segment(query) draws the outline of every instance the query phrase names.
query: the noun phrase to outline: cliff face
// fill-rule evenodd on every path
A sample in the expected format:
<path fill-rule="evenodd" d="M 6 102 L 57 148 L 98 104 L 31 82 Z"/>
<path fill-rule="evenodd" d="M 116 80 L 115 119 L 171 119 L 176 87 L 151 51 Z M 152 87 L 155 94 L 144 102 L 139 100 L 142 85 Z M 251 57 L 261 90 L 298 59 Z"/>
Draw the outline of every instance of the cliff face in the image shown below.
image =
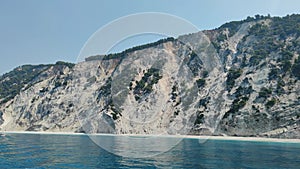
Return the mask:
<path fill-rule="evenodd" d="M 126 133 L 149 134 L 186 134 L 256 136 L 291 138 L 300 138 L 300 81 L 300 61 L 299 57 L 300 49 L 300 16 L 292 15 L 282 18 L 274 18 L 258 16 L 254 18 L 248 18 L 243 21 L 227 23 L 217 29 L 181 36 L 177 39 L 169 39 L 131 49 L 121 53 L 98 57 L 90 57 L 85 61 L 75 65 L 63 63 L 29 67 L 20 67 L 0 78 L 2 88 L 0 98 L 1 103 L 0 116 L 1 130 L 53 131 L 65 131 L 95 133 L 114 133 L 121 134 Z M 18 81 L 13 81 L 16 72 L 23 72 L 26 68 L 25 75 L 30 74 L 35 76 Z M 9 85 L 17 86 L 14 93 L 3 91 L 6 84 L 6 91 L 10 91 Z"/>

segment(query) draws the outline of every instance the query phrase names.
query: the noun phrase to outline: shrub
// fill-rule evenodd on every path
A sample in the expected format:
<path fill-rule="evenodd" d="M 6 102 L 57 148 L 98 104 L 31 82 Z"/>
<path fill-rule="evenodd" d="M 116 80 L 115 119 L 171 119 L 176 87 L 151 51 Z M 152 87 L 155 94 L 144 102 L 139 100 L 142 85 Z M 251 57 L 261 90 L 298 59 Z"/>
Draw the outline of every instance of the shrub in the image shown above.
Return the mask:
<path fill-rule="evenodd" d="M 209 72 L 205 70 L 205 71 L 202 72 L 202 76 L 203 78 L 207 78 L 209 73 Z"/>
<path fill-rule="evenodd" d="M 286 50 L 282 50 L 280 53 L 282 57 L 283 60 L 291 60 L 293 56 L 293 53 L 290 51 Z"/>
<path fill-rule="evenodd" d="M 194 123 L 194 125 L 198 124 L 202 124 L 204 121 L 204 115 L 202 114 L 197 113 L 197 117 Z"/>
<path fill-rule="evenodd" d="M 259 93 L 259 96 L 257 97 L 263 98 L 267 98 L 272 94 L 272 90 L 270 89 L 268 89 L 264 87 L 262 88 L 261 89 Z"/>
<path fill-rule="evenodd" d="M 298 56 L 298 60 L 297 58 L 294 64 L 291 69 L 292 70 L 292 74 L 297 78 L 300 79 L 300 60 Z"/>
<path fill-rule="evenodd" d="M 0 76 L 0 99 L 5 99 L 0 102 L 0 104 L 4 103 L 12 99 L 22 90 L 28 89 L 28 88 L 32 86 L 38 82 L 37 79 L 41 73 L 42 73 L 50 67 L 53 66 L 58 66 L 63 65 L 67 66 L 72 67 L 75 65 L 71 63 L 61 62 L 62 61 L 55 63 L 55 65 L 51 64 L 43 65 L 44 64 L 36 65 L 26 65 L 20 66 L 9 72 Z M 57 84 L 55 85 L 59 86 L 61 85 Z"/>
<path fill-rule="evenodd" d="M 135 51 L 144 49 L 160 45 L 161 44 L 171 41 L 175 41 L 176 40 L 172 37 L 170 37 L 163 39 L 159 40 L 156 42 L 150 43 L 143 45 L 137 46 L 127 49 L 122 52 L 118 53 L 114 53 L 106 55 L 100 55 L 92 56 L 85 58 L 85 61 L 89 61 L 103 59 L 103 60 L 116 59 L 120 59 L 127 55 L 127 54 Z"/>
<path fill-rule="evenodd" d="M 271 80 L 276 80 L 274 79 L 278 78 L 278 73 L 279 73 L 278 69 L 274 68 L 272 68 L 268 75 L 268 79 Z"/>
<path fill-rule="evenodd" d="M 272 107 L 276 104 L 276 100 L 277 99 L 273 98 L 272 99 L 268 101 L 265 105 L 267 109 L 271 108 Z"/>
<path fill-rule="evenodd" d="M 227 40 L 227 38 L 225 34 L 222 33 L 218 35 L 220 36 L 217 37 L 217 41 L 220 42 Z"/>
<path fill-rule="evenodd" d="M 196 80 L 196 81 L 198 88 L 200 88 L 204 87 L 206 83 L 205 79 L 200 79 Z"/>
<path fill-rule="evenodd" d="M 66 66 L 70 68 L 72 68 L 76 65 L 75 64 L 67 62 L 59 61 L 58 60 L 55 64 L 55 65 L 59 65 Z"/>
<path fill-rule="evenodd" d="M 268 27 L 265 25 L 260 24 L 256 24 L 250 28 L 249 33 L 250 34 L 252 34 L 260 37 L 265 35 L 268 30 Z"/>
<path fill-rule="evenodd" d="M 232 104 L 230 110 L 225 113 L 223 117 L 223 119 L 227 118 L 230 114 L 234 114 L 240 110 L 240 109 L 244 107 L 249 99 L 249 97 L 247 96 L 243 96 L 243 97 L 235 99 Z"/>
<path fill-rule="evenodd" d="M 153 88 L 152 88 L 154 84 L 157 84 L 160 78 L 161 80 L 162 76 L 159 75 L 159 69 L 153 68 L 151 68 L 147 70 L 147 71 L 144 75 L 140 81 L 136 81 L 136 85 L 133 92 L 136 95 L 135 98 L 138 101 L 144 95 L 150 94 L 152 92 Z"/>
<path fill-rule="evenodd" d="M 99 100 L 103 97 L 106 97 L 110 95 L 111 93 L 111 86 L 112 80 L 110 76 L 102 87 L 101 85 L 101 88 L 97 91 L 99 92 L 97 97 L 97 101 L 101 101 Z"/>
<path fill-rule="evenodd" d="M 291 62 L 288 60 L 284 60 L 282 64 L 281 63 L 282 70 L 283 72 L 287 72 L 290 71 L 291 67 Z"/>
<path fill-rule="evenodd" d="M 235 80 L 239 77 L 240 77 L 242 73 L 242 69 L 235 69 L 231 68 L 228 73 L 226 82 L 227 90 L 230 91 L 234 85 L 235 84 Z"/>

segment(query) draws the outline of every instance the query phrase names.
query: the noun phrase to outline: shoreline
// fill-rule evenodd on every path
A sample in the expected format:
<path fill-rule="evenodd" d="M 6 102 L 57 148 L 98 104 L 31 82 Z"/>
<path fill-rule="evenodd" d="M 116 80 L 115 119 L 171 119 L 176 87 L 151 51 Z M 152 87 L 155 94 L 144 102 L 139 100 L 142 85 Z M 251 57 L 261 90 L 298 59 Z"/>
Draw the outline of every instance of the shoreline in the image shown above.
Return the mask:
<path fill-rule="evenodd" d="M 300 139 L 292 139 L 276 138 L 256 137 L 250 137 L 230 136 L 206 136 L 200 135 L 202 136 L 192 135 L 156 135 L 148 134 L 150 135 L 142 134 L 107 134 L 103 133 L 89 134 L 83 133 L 63 132 L 44 132 L 38 131 L 40 132 L 24 131 L 2 131 L 1 130 L 0 135 L 5 136 L 8 134 L 24 134 L 51 135 L 76 135 L 81 136 L 79 135 L 86 136 L 114 136 L 135 137 L 143 137 L 141 138 L 148 137 L 158 137 L 179 138 L 187 138 L 194 139 L 215 140 L 221 140 L 236 141 L 240 141 L 261 142 L 269 142 L 288 143 L 300 143 Z"/>

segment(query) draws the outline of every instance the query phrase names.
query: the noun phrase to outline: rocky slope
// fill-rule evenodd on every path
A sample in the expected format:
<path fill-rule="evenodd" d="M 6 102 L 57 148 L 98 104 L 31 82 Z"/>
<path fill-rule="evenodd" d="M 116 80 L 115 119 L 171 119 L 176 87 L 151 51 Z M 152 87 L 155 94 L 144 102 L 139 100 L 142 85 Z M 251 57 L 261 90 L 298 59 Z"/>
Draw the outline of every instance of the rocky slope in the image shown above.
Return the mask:
<path fill-rule="evenodd" d="M 0 97 L 1 102 L 0 117 L 1 130 L 52 131 L 64 131 L 94 133 L 114 133 L 121 134 L 125 133 L 148 134 L 188 134 L 254 136 L 289 138 L 300 138 L 300 61 L 299 57 L 300 49 L 300 15 L 293 15 L 280 18 L 265 17 L 256 15 L 254 19 L 249 16 L 246 20 L 227 23 L 216 29 L 181 36 L 176 39 L 170 38 L 153 43 L 129 49 L 121 53 L 102 56 L 95 56 L 87 58 L 85 62 L 74 65 L 61 62 L 53 65 L 25 66 L 20 67 L 0 77 L 1 86 Z"/>

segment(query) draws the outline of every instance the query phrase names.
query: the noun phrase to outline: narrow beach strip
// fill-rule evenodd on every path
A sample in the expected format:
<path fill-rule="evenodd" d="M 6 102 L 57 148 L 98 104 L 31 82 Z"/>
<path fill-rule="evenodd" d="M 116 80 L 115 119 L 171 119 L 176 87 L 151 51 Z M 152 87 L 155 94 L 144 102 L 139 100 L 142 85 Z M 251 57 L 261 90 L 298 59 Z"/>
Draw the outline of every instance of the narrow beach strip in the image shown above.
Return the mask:
<path fill-rule="evenodd" d="M 300 139 L 288 139 L 276 138 L 256 137 L 248 137 L 228 136 L 211 136 L 183 135 L 166 135 L 140 134 L 109 134 L 101 133 L 89 134 L 83 133 L 63 132 L 42 132 L 22 131 L 3 131 L 1 132 L 0 132 L 2 135 L 15 134 L 36 134 L 57 135 L 76 135 L 97 136 L 114 136 L 119 137 L 123 136 L 130 137 L 142 138 L 153 137 L 162 137 L 182 139 L 185 138 L 195 139 L 210 140 L 222 140 L 243 141 L 247 141 L 266 142 L 270 142 L 291 143 L 300 143 Z"/>

